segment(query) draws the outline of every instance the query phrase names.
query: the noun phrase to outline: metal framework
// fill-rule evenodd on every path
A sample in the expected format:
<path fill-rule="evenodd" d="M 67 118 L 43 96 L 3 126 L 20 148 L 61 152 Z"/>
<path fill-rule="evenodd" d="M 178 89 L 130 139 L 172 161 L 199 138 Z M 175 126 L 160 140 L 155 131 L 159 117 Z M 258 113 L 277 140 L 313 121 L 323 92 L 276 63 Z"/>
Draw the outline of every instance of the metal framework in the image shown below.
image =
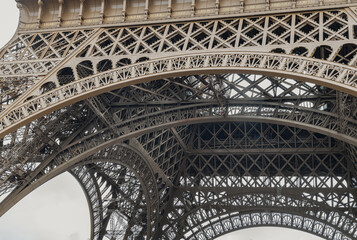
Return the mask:
<path fill-rule="evenodd" d="M 21 13 L 19 28 L 15 36 L 0 52 L 0 195 L 7 195 L 0 205 L 0 217 L 37 187 L 67 170 L 77 179 L 87 197 L 91 220 L 91 239 L 212 239 L 232 231 L 258 226 L 278 226 L 299 229 L 330 240 L 357 240 L 357 2 L 353 0 L 255 0 L 209 0 L 205 1 L 185 0 L 75 0 L 16 0 Z"/>

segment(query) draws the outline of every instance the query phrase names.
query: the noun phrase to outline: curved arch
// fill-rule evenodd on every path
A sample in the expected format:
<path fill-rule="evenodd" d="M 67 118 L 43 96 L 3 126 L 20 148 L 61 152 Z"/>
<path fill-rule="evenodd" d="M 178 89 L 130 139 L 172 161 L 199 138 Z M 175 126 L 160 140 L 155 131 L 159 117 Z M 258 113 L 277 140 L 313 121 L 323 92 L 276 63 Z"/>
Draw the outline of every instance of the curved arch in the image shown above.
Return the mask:
<path fill-rule="evenodd" d="M 306 234 L 315 236 L 321 238 L 320 236 L 310 232 L 305 231 L 305 230 L 293 228 L 286 226 L 278 226 L 260 225 L 253 225 L 255 226 L 247 227 L 242 227 L 236 230 L 231 230 L 223 234 L 221 234 L 218 236 L 216 237 L 218 238 L 223 236 L 224 237 L 227 235 L 233 235 L 238 232 L 243 231 L 250 229 L 254 229 L 265 228 L 271 228 L 274 230 L 278 230 L 287 229 L 289 234 L 295 232 L 293 231 L 303 232 L 303 234 Z M 285 235 L 284 233 L 283 237 Z M 270 229 L 269 230 L 270 232 Z M 291 232 L 292 231 L 294 232 Z M 281 239 L 281 236 L 280 237 Z"/>
<path fill-rule="evenodd" d="M 276 48 L 270 51 L 273 53 L 284 54 L 287 52 L 283 49 L 281 48 Z"/>
<path fill-rule="evenodd" d="M 231 117 L 235 115 L 242 116 L 246 115 L 245 119 L 253 118 L 255 116 L 267 118 L 272 117 L 280 119 L 280 124 L 288 123 L 291 127 L 295 122 L 301 123 L 305 123 L 305 127 L 311 126 L 313 131 L 317 129 L 325 129 L 324 135 L 329 134 L 329 136 L 335 137 L 353 144 L 355 141 L 354 137 L 357 133 L 356 125 L 356 121 L 352 119 L 346 119 L 346 131 L 339 130 L 339 120 L 338 113 L 336 109 L 331 112 L 321 111 L 317 104 L 314 108 L 306 108 L 297 106 L 300 101 L 291 105 L 287 104 L 273 103 L 254 101 L 245 100 L 236 102 L 232 101 L 225 106 L 220 106 L 216 103 L 195 104 L 185 105 L 181 107 L 175 107 L 160 111 L 149 108 L 145 113 L 141 112 L 139 116 L 128 111 L 128 115 L 126 120 L 118 121 L 115 126 L 117 132 L 123 133 L 124 129 L 127 125 L 132 132 L 136 130 L 133 124 L 137 124 L 141 127 L 151 127 L 154 125 L 146 124 L 146 118 L 151 118 L 156 126 L 167 123 L 171 119 L 179 120 L 190 119 L 196 119 L 206 117 L 216 117 L 219 122 L 219 118 L 223 119 L 227 116 Z M 87 135 L 82 140 L 92 139 L 106 137 L 104 138 L 112 137 L 113 128 L 103 128 L 97 133 L 103 133 L 103 135 Z M 70 147 L 76 147 L 73 143 Z M 245 112 L 243 109 L 249 109 Z M 227 114 L 224 112 L 230 112 Z M 97 143 L 93 141 L 95 145 Z"/>
<path fill-rule="evenodd" d="M 93 63 L 90 61 L 88 60 L 80 62 L 76 67 L 76 70 L 79 77 L 80 78 L 85 78 L 90 76 L 94 74 L 94 70 Z"/>
<path fill-rule="evenodd" d="M 314 52 L 313 55 L 314 58 L 322 59 L 326 60 L 327 58 L 328 60 L 333 50 L 332 47 L 331 47 L 327 45 L 322 45 L 318 47 L 317 47 Z"/>
<path fill-rule="evenodd" d="M 46 83 L 42 85 L 40 91 L 41 89 L 41 94 L 48 92 L 56 88 L 56 86 L 54 82 L 46 82 Z"/>
<path fill-rule="evenodd" d="M 147 235 L 150 236 L 151 232 L 155 230 L 159 215 L 159 209 L 160 199 L 158 188 L 157 180 L 152 168 L 141 154 L 134 148 L 125 144 L 117 144 L 107 147 L 109 148 L 103 148 L 87 157 L 81 162 L 77 162 L 74 164 L 68 165 L 55 175 L 47 179 L 48 181 L 61 173 L 72 170 L 77 176 L 81 174 L 75 168 L 89 164 L 102 163 L 117 163 L 129 169 L 136 177 L 140 182 L 140 184 L 145 195 L 145 200 L 147 207 Z M 105 219 L 105 209 L 100 209 L 100 206 L 95 206 L 95 211 L 91 208 L 91 204 L 96 201 L 97 205 L 102 193 L 107 189 L 97 186 L 95 180 L 92 178 L 85 179 L 88 180 L 84 184 L 89 186 L 81 184 L 91 195 L 88 200 L 89 205 L 91 212 L 92 223 L 98 224 L 98 221 Z M 92 224 L 92 236 L 96 236 L 103 234 L 101 226 L 95 225 Z M 1 204 L 1 212 L 6 206 L 6 199 Z M 44 182 L 38 184 L 36 188 L 30 187 L 31 189 L 27 194 L 43 184 Z"/>
<path fill-rule="evenodd" d="M 165 230 L 171 239 L 178 239 L 178 236 L 184 235 L 186 239 L 202 239 L 196 236 L 202 233 L 208 233 L 206 229 L 211 229 L 211 234 L 206 235 L 204 239 L 213 239 L 226 233 L 246 227 L 250 227 L 259 225 L 263 226 L 284 226 L 301 230 L 329 239 L 347 239 L 351 240 L 355 238 L 357 234 L 356 223 L 353 218 L 345 214 L 335 211 L 331 208 L 309 199 L 299 198 L 293 197 L 288 194 L 283 194 L 279 195 L 272 189 L 271 193 L 258 193 L 250 190 L 251 194 L 237 192 L 235 196 L 218 193 L 205 196 L 193 197 L 189 195 L 186 196 L 182 195 L 178 197 L 177 203 L 178 207 L 173 209 L 170 217 L 172 224 L 165 226 Z M 239 221 L 234 224 L 232 222 L 230 229 L 224 228 L 225 221 L 233 217 L 238 217 Z M 187 205 L 186 209 L 182 211 L 178 208 L 182 204 Z M 185 226 L 177 226 L 182 220 L 186 222 Z M 259 219 L 252 217 L 252 214 L 260 216 Z M 241 216 L 248 217 L 245 221 Z M 214 227 L 220 224 L 220 229 Z M 284 220 L 283 215 L 289 216 Z M 346 238 L 335 238 L 336 236 L 344 237 Z M 293 216 L 297 216 L 295 222 Z M 338 224 L 344 221 L 344 225 Z M 274 218 L 273 213 L 277 214 Z"/>
<path fill-rule="evenodd" d="M 57 75 L 57 79 L 60 86 L 62 86 L 70 83 L 74 81 L 75 81 L 74 73 L 72 68 L 68 67 L 67 67 L 58 71 Z M 46 83 L 42 85 L 44 86 Z"/>
<path fill-rule="evenodd" d="M 99 72 L 99 73 L 107 71 L 112 69 L 113 68 L 113 64 L 111 60 L 107 59 L 103 59 L 105 60 L 101 60 L 97 65 L 97 72 Z"/>
<path fill-rule="evenodd" d="M 136 61 L 136 63 L 138 63 L 147 61 L 151 60 L 147 57 L 140 57 L 142 58 L 138 58 Z"/>
<path fill-rule="evenodd" d="M 111 198 L 111 193 L 108 194 L 107 190 L 108 190 L 107 186 L 112 184 L 117 179 L 106 179 L 102 176 L 95 176 L 86 165 L 91 164 L 95 164 L 103 162 L 117 164 L 121 165 L 126 168 L 135 175 L 139 182 L 145 194 L 144 197 L 148 198 L 150 194 L 148 189 L 145 188 L 146 183 L 145 182 L 138 170 L 142 168 L 141 164 L 145 164 L 145 161 L 132 161 L 139 164 L 136 165 L 128 161 L 124 161 L 117 159 L 99 159 L 97 160 L 93 159 L 86 162 L 85 165 L 79 163 L 76 167 L 69 171 L 76 179 L 81 186 L 86 196 L 90 212 L 91 224 L 91 239 L 95 240 L 98 239 L 102 239 L 105 234 L 105 231 L 110 220 L 109 216 L 107 214 L 110 208 L 114 207 L 109 204 L 103 204 Z M 147 212 L 150 213 L 151 206 L 147 203 Z M 101 187 L 105 181 L 106 183 L 106 188 Z M 150 224 L 150 217 L 149 220 L 146 224 L 149 228 Z M 147 166 L 143 167 L 147 169 Z M 147 200 L 150 203 L 150 199 Z M 152 229 L 147 229 L 150 231 Z"/>
<path fill-rule="evenodd" d="M 294 48 L 291 52 L 291 54 L 301 56 L 307 56 L 309 52 L 309 50 L 307 48 L 303 47 L 298 47 Z"/>
<path fill-rule="evenodd" d="M 251 213 L 233 214 L 224 218 L 211 223 L 206 225 L 200 232 L 196 232 L 195 235 L 200 235 L 201 232 L 208 231 L 215 233 L 210 239 L 214 239 L 216 238 L 235 231 L 240 230 L 257 227 L 265 227 L 269 226 L 274 227 L 282 227 L 302 231 L 326 239 L 332 240 L 342 239 L 351 240 L 353 239 L 343 235 L 339 230 L 335 230 L 335 228 L 328 224 L 323 225 L 318 222 L 320 228 L 318 229 L 313 227 L 312 223 L 316 222 L 316 221 L 306 216 L 304 217 L 296 214 L 281 212 L 256 212 L 252 211 Z M 220 229 L 224 229 L 224 231 L 214 231 L 212 227 L 220 225 Z M 191 240 L 200 239 L 192 236 L 193 234 L 187 238 Z M 278 220 L 273 223 L 267 223 L 273 218 Z M 304 225 L 303 221 L 309 222 L 309 226 Z M 328 237 L 330 233 L 333 237 Z"/>
<path fill-rule="evenodd" d="M 278 124 L 300 128 L 332 137 L 340 140 L 342 135 L 334 131 L 329 132 L 322 128 L 317 126 L 311 126 L 303 123 L 263 117 L 242 116 L 230 117 L 207 117 L 175 120 L 177 121 L 162 122 L 158 124 L 153 120 L 152 125 L 148 126 L 134 126 L 138 130 L 113 138 L 112 132 L 107 136 L 101 131 L 98 132 L 99 135 L 92 136 L 81 139 L 76 143 L 70 145 L 61 152 L 60 155 L 56 156 L 56 161 L 62 164 L 54 166 L 43 177 L 42 175 L 28 187 L 23 190 L 17 195 L 2 202 L 3 206 L 0 212 L 1 216 L 24 197 L 41 185 L 63 172 L 71 169 L 77 164 L 87 158 L 102 150 L 121 143 L 132 138 L 161 129 L 165 129 L 173 127 L 194 124 L 200 124 L 212 122 L 235 122 L 240 121 L 261 122 L 274 124 Z M 349 138 L 345 139 L 342 137 L 343 140 L 349 143 L 357 142 L 357 140 L 353 138 Z M 170 116 L 164 115 L 165 120 L 171 120 Z M 187 112 L 182 112 L 182 114 L 187 114 Z M 124 125 L 127 130 L 128 125 Z M 104 141 L 96 141 L 99 139 Z"/>
<path fill-rule="evenodd" d="M 3 111 L 0 123 L 0 138 L 14 130 L 48 113 L 78 101 L 115 89 L 139 83 L 175 76 L 181 76 L 193 74 L 228 73 L 249 73 L 266 75 L 279 76 L 304 81 L 308 81 L 339 90 L 357 96 L 357 90 L 356 86 L 357 78 L 357 69 L 352 67 L 320 60 L 308 58 L 278 54 L 256 53 L 204 53 L 198 54 L 183 55 L 134 64 L 91 76 L 71 83 L 56 89 L 15 107 Z"/>
<path fill-rule="evenodd" d="M 123 58 L 119 60 L 118 60 L 116 64 L 117 69 L 118 68 L 124 66 L 130 65 L 132 63 L 131 60 L 132 59 L 127 58 Z"/>
<path fill-rule="evenodd" d="M 351 65 L 355 64 L 354 63 L 350 61 L 354 58 L 357 52 L 357 45 L 355 44 L 353 44 L 349 43 L 351 44 L 345 44 L 341 46 L 337 54 L 334 59 L 334 62 L 336 62 L 344 64 L 348 64 L 351 62 Z"/>
<path fill-rule="evenodd" d="M 77 167 L 90 164 L 94 164 L 102 162 L 108 164 L 108 163 L 119 164 L 129 169 L 136 177 L 140 182 L 140 184 L 144 192 L 147 205 L 147 234 L 150 238 L 151 233 L 155 231 L 157 222 L 159 217 L 159 209 L 160 199 L 158 188 L 158 182 L 152 168 L 141 154 L 134 148 L 125 144 L 120 143 L 101 149 L 87 157 L 84 161 L 77 162 L 73 165 L 70 165 L 62 171 L 68 171 Z M 101 192 L 106 191 L 99 187 L 96 187 L 96 180 L 92 177 L 94 185 L 89 186 L 91 189 L 96 188 L 97 195 L 103 197 Z M 93 214 L 93 221 L 104 220 L 104 215 L 105 209 L 101 209 L 102 213 L 97 213 L 96 217 Z M 92 230 L 93 236 L 99 236 L 103 233 L 99 227 L 100 226 L 93 226 Z M 98 203 L 99 199 L 89 199 L 89 200 L 93 206 L 93 203 Z M 91 198 L 95 197 L 94 193 Z M 112 184 L 116 182 L 114 180 Z"/>
<path fill-rule="evenodd" d="M 88 155 L 100 159 L 100 156 L 97 156 L 97 155 L 93 153 L 89 153 Z M 86 145 L 91 148 L 92 147 L 94 146 L 90 144 L 84 144 L 85 147 Z M 73 165 L 67 165 L 67 169 L 69 168 L 75 166 L 75 164 Z M 71 157 L 67 154 L 63 154 L 65 155 L 64 157 L 66 158 Z M 63 162 L 61 158 L 58 158 L 57 161 Z M 110 152 L 106 150 L 104 151 L 102 152 Z M 79 162 L 76 163 L 82 164 L 84 162 L 79 163 Z M 106 148 L 109 149 L 110 149 L 110 147 Z M 62 170 L 66 170 L 66 169 L 62 169 Z M 41 181 L 41 180 L 42 179 L 38 180 Z M 99 139 L 101 138 L 96 138 Z M 71 152 L 73 151 L 68 151 Z"/>
<path fill-rule="evenodd" d="M 87 185 L 83 180 L 82 182 L 82 178 L 86 177 L 86 173 L 77 172 L 76 174 L 73 170 L 69 171 L 69 172 L 76 180 L 81 187 L 87 201 L 88 206 L 89 210 L 91 234 L 91 239 L 93 239 L 95 234 L 94 235 L 95 230 L 94 221 L 95 218 L 101 218 L 100 213 L 99 215 L 98 211 L 93 211 L 93 203 L 92 205 L 93 200 L 91 199 L 99 199 L 99 196 L 97 187 L 95 183 L 91 177 L 87 175 Z M 90 184 L 93 188 L 93 194 L 89 194 L 90 191 L 88 186 L 86 186 Z"/>
<path fill-rule="evenodd" d="M 349 135 L 338 132 L 335 124 L 338 117 L 324 111 L 308 109 L 302 106 L 285 105 L 279 106 L 275 104 L 264 104 L 252 102 L 244 106 L 256 106 L 256 112 L 240 112 L 239 106 L 232 106 L 232 113 L 237 109 L 237 113 L 233 113 L 228 115 L 221 114 L 222 109 L 218 106 L 207 104 L 200 104 L 185 106 L 148 113 L 141 116 L 133 117 L 116 124 L 111 127 L 102 130 L 91 135 L 88 135 L 78 141 L 79 142 L 84 140 L 93 139 L 100 136 L 111 136 L 112 127 L 116 128 L 118 132 L 124 133 L 123 127 L 132 130 L 130 134 L 134 134 L 139 131 L 153 131 L 157 128 L 162 128 L 176 126 L 193 124 L 198 123 L 244 121 L 266 122 L 296 127 L 311 131 L 320 133 L 340 140 L 353 145 L 357 145 L 355 138 L 357 131 L 353 132 L 350 128 Z M 272 112 L 282 112 L 282 115 L 269 116 L 269 110 Z M 152 118 L 151 124 L 145 124 L 147 118 Z M 322 118 L 327 125 L 319 124 Z M 352 125 L 354 126 L 357 122 L 350 119 Z M 295 112 L 295 116 L 284 113 L 290 113 Z M 68 147 L 72 147 L 77 143 L 73 143 Z M 264 113 L 263 108 L 269 109 Z M 135 127 L 136 124 L 141 127 Z"/>

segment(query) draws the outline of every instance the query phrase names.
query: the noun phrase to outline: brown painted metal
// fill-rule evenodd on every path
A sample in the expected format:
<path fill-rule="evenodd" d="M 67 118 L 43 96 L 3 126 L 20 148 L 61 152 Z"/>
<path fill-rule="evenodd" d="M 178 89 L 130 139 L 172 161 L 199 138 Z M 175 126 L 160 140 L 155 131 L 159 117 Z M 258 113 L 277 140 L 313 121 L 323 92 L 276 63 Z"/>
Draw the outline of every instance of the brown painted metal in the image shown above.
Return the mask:
<path fill-rule="evenodd" d="M 204 1 L 152 0 L 17 0 L 21 13 L 19 29 L 15 36 L 1 51 L 0 70 L 0 150 L 0 195 L 9 194 L 0 204 L 0 216 L 38 187 L 65 171 L 70 171 L 80 183 L 86 195 L 91 215 L 91 239 L 212 239 L 232 231 L 255 226 L 280 226 L 302 230 L 327 239 L 357 239 L 357 14 L 355 0 L 342 1 L 318 0 L 247 1 L 213 0 Z"/>

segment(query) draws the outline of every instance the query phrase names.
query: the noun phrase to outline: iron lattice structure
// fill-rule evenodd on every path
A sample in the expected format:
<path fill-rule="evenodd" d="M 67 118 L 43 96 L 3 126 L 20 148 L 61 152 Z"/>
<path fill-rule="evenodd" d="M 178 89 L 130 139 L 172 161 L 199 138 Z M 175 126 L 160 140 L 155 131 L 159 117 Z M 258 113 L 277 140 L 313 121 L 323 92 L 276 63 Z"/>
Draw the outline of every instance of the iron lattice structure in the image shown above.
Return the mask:
<path fill-rule="evenodd" d="M 0 216 L 37 187 L 67 170 L 78 180 L 87 198 L 91 217 L 91 239 L 212 239 L 232 231 L 257 226 L 279 226 L 302 230 L 326 239 L 357 240 L 357 0 L 235 0 L 129 0 L 16 0 L 21 13 L 18 32 L 0 52 L 0 135 L 1 139 L 0 194 L 7 196 L 0 204 Z"/>

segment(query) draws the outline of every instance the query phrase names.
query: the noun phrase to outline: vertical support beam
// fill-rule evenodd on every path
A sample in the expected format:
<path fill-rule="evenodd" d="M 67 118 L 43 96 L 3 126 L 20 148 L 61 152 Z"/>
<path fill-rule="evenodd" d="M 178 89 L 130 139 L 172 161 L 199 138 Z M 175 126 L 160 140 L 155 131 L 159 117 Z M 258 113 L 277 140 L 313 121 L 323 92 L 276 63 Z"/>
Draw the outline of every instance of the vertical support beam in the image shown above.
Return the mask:
<path fill-rule="evenodd" d="M 291 8 L 296 8 L 296 0 L 291 0 Z"/>
<path fill-rule="evenodd" d="M 59 6 L 59 8 L 57 20 L 57 27 L 60 27 L 61 26 L 63 11 L 64 0 L 58 0 Z"/>
<path fill-rule="evenodd" d="M 24 144 L 25 144 L 29 133 L 30 127 L 31 126 L 27 125 L 26 126 L 24 130 L 23 137 L 21 143 Z"/>
<path fill-rule="evenodd" d="M 346 106 L 346 102 L 347 96 L 345 93 L 337 92 L 336 97 L 337 98 L 336 101 L 338 109 L 338 129 L 337 131 L 342 133 L 346 131 L 345 130 L 347 126 L 347 122 L 345 119 L 346 111 L 345 113 Z"/>
<path fill-rule="evenodd" d="M 239 12 L 243 13 L 244 11 L 244 0 L 240 0 L 239 3 L 239 7 L 238 5 L 239 10 L 238 8 Z"/>
<path fill-rule="evenodd" d="M 322 11 L 318 13 L 319 15 L 319 42 L 322 42 L 323 40 L 323 29 L 324 25 L 323 27 L 324 24 L 323 19 L 324 21 L 323 17 L 323 13 Z"/>
<path fill-rule="evenodd" d="M 38 0 L 38 7 L 39 5 L 38 12 L 37 27 L 40 28 L 41 20 L 42 19 L 43 5 L 44 4 L 42 0 Z"/>
<path fill-rule="evenodd" d="M 265 10 L 268 10 L 266 11 L 270 10 L 270 0 L 265 0 Z"/>
<path fill-rule="evenodd" d="M 356 66 L 357 64 L 357 53 L 349 63 L 348 65 L 351 66 Z"/>
<path fill-rule="evenodd" d="M 105 0 L 101 0 L 101 5 L 100 20 L 100 24 L 103 24 L 104 20 L 105 5 Z"/>
<path fill-rule="evenodd" d="M 265 46 L 267 41 L 268 25 L 269 25 L 269 16 L 266 16 L 265 18 L 264 29 L 262 43 L 263 46 Z"/>
<path fill-rule="evenodd" d="M 349 13 L 348 18 L 348 30 L 349 36 L 347 37 L 351 40 L 353 40 L 355 38 L 354 33 L 354 25 L 355 23 L 354 16 L 356 16 L 356 15 L 353 10 L 353 9 L 350 8 L 346 11 Z M 352 17 L 351 15 L 352 13 Z"/>
<path fill-rule="evenodd" d="M 220 4 L 220 0 L 216 0 L 215 5 L 215 14 L 218 15 L 219 14 Z"/>
<path fill-rule="evenodd" d="M 149 11 L 149 0 L 145 0 L 145 4 L 144 15 L 145 13 L 144 19 L 147 20 L 148 19 Z"/>
<path fill-rule="evenodd" d="M 168 0 L 168 7 L 167 8 L 168 18 L 171 18 L 172 10 L 172 0 Z"/>
<path fill-rule="evenodd" d="M 125 22 L 126 17 L 127 5 L 127 0 L 123 0 L 123 4 L 122 17 L 122 22 Z"/>
<path fill-rule="evenodd" d="M 293 44 L 295 40 L 295 34 L 296 18 L 296 14 L 294 14 L 296 13 L 292 14 L 291 19 L 292 17 L 291 22 L 290 37 L 290 44 Z"/>
<path fill-rule="evenodd" d="M 191 5 L 191 17 L 195 16 L 196 1 L 194 0 L 192 0 Z"/>
<path fill-rule="evenodd" d="M 82 25 L 83 16 L 84 4 L 84 0 L 79 0 L 80 2 L 80 8 L 78 18 L 78 25 Z"/>

